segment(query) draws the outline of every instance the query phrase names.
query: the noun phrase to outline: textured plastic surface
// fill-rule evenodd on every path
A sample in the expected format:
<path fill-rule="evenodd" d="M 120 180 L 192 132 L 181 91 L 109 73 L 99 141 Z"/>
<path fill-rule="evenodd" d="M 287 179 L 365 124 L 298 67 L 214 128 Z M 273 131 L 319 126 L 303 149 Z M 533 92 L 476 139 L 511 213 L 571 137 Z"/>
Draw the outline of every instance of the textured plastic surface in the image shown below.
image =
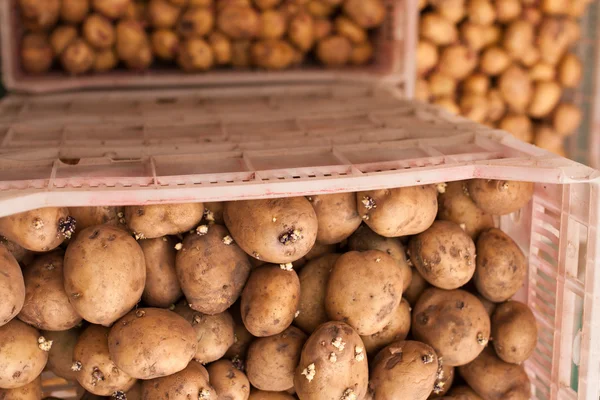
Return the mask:
<path fill-rule="evenodd" d="M 69 76 L 61 71 L 54 71 L 48 74 L 39 76 L 25 74 L 20 67 L 19 47 L 22 30 L 18 13 L 17 0 L 1 0 L 0 5 L 0 28 L 2 56 L 3 82 L 7 90 L 32 93 L 45 93 L 79 89 L 102 88 L 179 87 L 254 84 L 262 83 L 354 81 L 378 79 L 397 85 L 404 85 L 407 95 L 412 96 L 415 72 L 414 67 L 417 25 L 417 0 L 385 0 L 387 11 L 387 17 L 382 27 L 374 33 L 375 47 L 375 60 L 371 65 L 359 68 L 329 69 L 317 65 L 276 72 L 271 71 L 219 69 L 203 73 L 192 74 L 184 73 L 175 67 L 153 68 L 146 72 L 118 70 L 107 73 L 78 76 Z"/>
<path fill-rule="evenodd" d="M 304 195 L 396 187 L 474 178 L 536 181 L 533 202 L 518 212 L 500 219 L 500 227 L 515 239 L 529 258 L 529 279 L 518 297 L 529 304 L 539 321 L 539 346 L 525 366 L 532 380 L 533 399 L 599 399 L 600 392 L 600 245 L 598 228 L 600 213 L 600 172 L 520 142 L 505 132 L 490 129 L 446 113 L 432 106 L 400 100 L 402 94 L 356 84 L 351 86 L 329 85 L 276 86 L 250 88 L 66 94 L 28 98 L 11 95 L 0 103 L 0 216 L 51 204 L 68 206 L 211 201 Z"/>

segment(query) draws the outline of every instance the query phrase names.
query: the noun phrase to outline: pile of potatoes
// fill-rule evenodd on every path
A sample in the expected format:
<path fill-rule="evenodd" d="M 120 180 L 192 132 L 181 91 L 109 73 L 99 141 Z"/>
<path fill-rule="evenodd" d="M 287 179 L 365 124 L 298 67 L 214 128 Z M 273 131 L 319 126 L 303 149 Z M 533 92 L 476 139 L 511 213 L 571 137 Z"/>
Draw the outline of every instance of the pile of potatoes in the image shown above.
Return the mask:
<path fill-rule="evenodd" d="M 581 37 L 578 18 L 582 16 L 591 0 L 419 0 L 421 8 L 417 62 L 416 98 L 443 106 L 452 113 L 463 115 L 477 122 L 508 131 L 518 138 L 560 155 L 564 156 L 564 138 L 575 133 L 581 122 L 582 112 L 576 105 L 564 100 L 565 91 L 579 87 L 583 71 L 581 59 L 569 50 Z"/>
<path fill-rule="evenodd" d="M 514 241 L 494 225 L 495 216 L 510 214 L 529 204 L 534 188 L 533 183 L 474 179 L 433 185 L 300 197 L 225 202 L 114 207 L 44 208 L 0 218 L 0 256 L 0 399 L 38 400 L 42 398 L 40 375 L 45 369 L 84 388 L 84 399 L 99 398 L 161 400 L 292 400 L 503 399 L 524 400 L 530 397 L 530 383 L 522 364 L 532 354 L 537 342 L 537 322 L 529 307 L 510 298 L 521 288 L 527 275 L 527 259 Z"/>
<path fill-rule="evenodd" d="M 50 70 L 57 60 L 64 71 L 72 75 L 110 71 L 121 65 L 132 70 L 145 70 L 154 65 L 175 64 L 185 72 L 199 72 L 225 66 L 279 70 L 296 66 L 313 59 L 325 66 L 334 68 L 349 65 L 364 65 L 371 61 L 373 54 L 370 31 L 383 24 L 386 13 L 383 0 L 18 0 L 22 24 L 26 31 L 21 41 L 21 60 L 24 71 L 34 74 L 42 74 Z"/>

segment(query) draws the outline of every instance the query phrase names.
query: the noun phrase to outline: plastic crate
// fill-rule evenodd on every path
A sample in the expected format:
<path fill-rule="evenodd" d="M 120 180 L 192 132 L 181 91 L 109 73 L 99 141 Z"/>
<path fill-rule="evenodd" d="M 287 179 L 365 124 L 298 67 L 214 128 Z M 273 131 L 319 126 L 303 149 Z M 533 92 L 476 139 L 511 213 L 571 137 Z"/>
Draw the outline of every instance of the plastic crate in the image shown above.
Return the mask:
<path fill-rule="evenodd" d="M 253 88 L 82 93 L 30 97 L 10 96 L 0 102 L 0 216 L 45 206 L 117 205 L 269 198 L 399 187 L 475 178 L 536 181 L 533 201 L 519 212 L 500 218 L 500 227 L 517 241 L 529 259 L 529 279 L 517 296 L 532 308 L 539 323 L 539 344 L 526 366 L 532 382 L 533 399 L 598 399 L 600 395 L 600 196 L 600 172 L 519 141 L 509 135 L 448 114 L 433 106 L 402 100 L 402 92 L 368 85 L 263 86 Z"/>
<path fill-rule="evenodd" d="M 371 80 L 375 78 L 399 85 L 404 85 L 406 96 L 412 96 L 414 83 L 415 69 L 414 65 L 416 44 L 417 0 L 384 0 L 387 10 L 387 17 L 382 26 L 374 32 L 375 56 L 372 65 L 359 68 L 328 69 L 322 66 L 306 66 L 279 72 L 252 70 L 218 69 L 203 73 L 188 74 L 174 67 L 154 67 L 145 73 L 123 70 L 117 70 L 107 73 L 78 76 L 69 76 L 61 71 L 53 71 L 46 75 L 37 76 L 27 74 L 20 68 L 20 42 L 23 32 L 20 22 L 17 0 L 1 0 L 0 5 L 0 27 L 2 58 L 3 80 L 6 90 L 33 93 L 44 93 L 71 90 L 97 88 L 185 87 L 198 86 L 235 85 L 284 82 L 349 81 Z"/>

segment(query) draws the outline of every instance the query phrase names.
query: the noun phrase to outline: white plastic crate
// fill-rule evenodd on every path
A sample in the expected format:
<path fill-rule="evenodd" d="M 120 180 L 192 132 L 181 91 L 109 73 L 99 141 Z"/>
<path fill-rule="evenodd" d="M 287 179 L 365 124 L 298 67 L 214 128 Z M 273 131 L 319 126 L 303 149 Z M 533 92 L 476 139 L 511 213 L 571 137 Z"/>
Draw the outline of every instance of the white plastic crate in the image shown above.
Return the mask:
<path fill-rule="evenodd" d="M 0 216 L 45 206 L 117 205 L 266 198 L 398 187 L 474 178 L 536 181 L 533 201 L 517 213 L 500 218 L 500 227 L 515 239 L 529 258 L 529 280 L 518 296 L 532 308 L 539 322 L 539 343 L 526 368 L 531 378 L 533 399 L 598 399 L 600 395 L 600 247 L 598 227 L 600 219 L 600 172 L 523 143 L 503 132 L 486 128 L 427 105 L 401 100 L 401 93 L 362 85 L 316 85 L 255 87 L 224 89 L 81 93 L 28 98 L 10 96 L 0 103 Z"/>

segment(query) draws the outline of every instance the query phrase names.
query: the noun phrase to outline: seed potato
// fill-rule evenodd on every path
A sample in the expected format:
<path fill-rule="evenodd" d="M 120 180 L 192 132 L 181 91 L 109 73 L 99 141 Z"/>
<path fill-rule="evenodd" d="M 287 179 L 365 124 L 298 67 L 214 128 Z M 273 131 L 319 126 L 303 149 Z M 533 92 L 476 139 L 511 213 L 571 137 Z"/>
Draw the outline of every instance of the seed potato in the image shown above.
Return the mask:
<path fill-rule="evenodd" d="M 416 400 L 426 400 L 432 392 L 437 375 L 438 365 L 438 357 L 432 347 L 424 343 L 413 341 L 400 341 L 391 344 L 382 350 L 374 359 L 371 374 L 370 386 L 373 391 L 373 400 L 389 400 L 403 398 L 408 398 Z"/>
<path fill-rule="evenodd" d="M 470 362 L 478 356 L 488 343 L 490 335 L 490 319 L 485 309 L 479 300 L 473 295 L 463 290 L 454 290 L 448 291 L 436 288 L 429 288 L 421 296 L 413 309 L 411 326 L 414 339 L 431 345 L 435 349 L 438 356 L 443 358 L 443 362 L 450 366 L 459 366 Z"/>
<path fill-rule="evenodd" d="M 242 320 L 240 307 L 241 301 L 238 301 L 228 310 L 232 316 L 234 321 L 234 344 L 229 347 L 224 357 L 232 360 L 236 365 L 236 359 L 239 364 L 240 360 L 246 358 L 247 350 L 250 344 L 255 338 L 246 328 Z"/>
<path fill-rule="evenodd" d="M 125 218 L 130 229 L 142 238 L 150 239 L 160 237 L 167 235 L 173 235 L 187 232 L 196 227 L 202 219 L 204 212 L 204 207 L 202 203 L 188 203 L 186 204 L 179 204 L 136 206 L 125 207 Z"/>
<path fill-rule="evenodd" d="M 28 211 L 0 218 L 0 235 L 28 250 L 36 252 L 45 252 L 53 250 L 61 244 L 65 238 L 71 235 L 75 228 L 75 221 L 69 217 L 67 208 L 59 207 L 51 207 Z"/>
<path fill-rule="evenodd" d="M 197 338 L 194 329 L 184 318 L 169 310 L 154 308 L 140 308 L 130 312 L 113 325 L 108 336 L 108 342 L 110 357 L 121 370 L 133 377 L 140 379 L 151 379 L 174 374 L 184 369 L 196 354 L 197 348 Z"/>
<path fill-rule="evenodd" d="M 176 241 L 168 236 L 160 238 L 141 240 L 138 242 L 143 252 L 146 266 L 146 281 L 142 296 L 142 300 L 148 305 L 154 307 L 166 308 L 175 303 L 183 295 L 178 279 L 176 269 Z"/>
<path fill-rule="evenodd" d="M 224 359 L 212 363 L 206 367 L 209 374 L 210 384 L 214 389 L 219 399 L 240 400 L 247 400 L 250 392 L 250 384 L 246 375 L 235 367 L 231 361 Z"/>
<path fill-rule="evenodd" d="M 411 321 L 411 308 L 408 302 L 403 298 L 393 317 L 387 326 L 382 329 L 382 330 L 371 335 L 361 336 L 362 341 L 369 356 L 375 356 L 380 350 L 394 342 L 405 340 L 410 331 Z"/>
<path fill-rule="evenodd" d="M 57 376 L 70 381 L 76 381 L 77 377 L 77 371 L 73 371 L 72 367 L 74 360 L 73 356 L 75 347 L 77 343 L 80 333 L 78 327 L 63 331 L 43 331 L 42 334 L 47 341 L 52 341 L 52 346 L 48 354 L 48 359 L 46 368 Z"/>
<path fill-rule="evenodd" d="M 295 370 L 300 360 L 300 355 L 307 336 L 298 328 L 291 326 L 281 333 L 273 336 L 265 337 L 256 339 L 249 347 L 246 362 L 246 374 L 252 386 L 261 390 L 270 391 L 285 391 L 294 388 L 294 376 Z"/>
<path fill-rule="evenodd" d="M 116 364 L 112 361 L 109 353 L 108 340 L 109 328 L 104 327 L 97 325 L 90 325 L 80 335 L 74 349 L 73 356 L 74 361 L 73 368 L 77 371 L 76 378 L 80 385 L 90 392 L 100 396 L 109 396 L 118 391 L 124 392 L 130 389 L 134 385 L 136 380 L 118 368 Z"/>
<path fill-rule="evenodd" d="M 59 331 L 67 330 L 76 326 L 82 319 L 73 307 L 69 301 L 69 297 L 65 291 L 63 272 L 63 262 L 64 254 L 62 250 L 57 250 L 39 256 L 23 270 L 26 291 L 24 305 L 18 316 L 22 321 L 42 330 Z"/>
<path fill-rule="evenodd" d="M 443 397 L 450 389 L 454 381 L 455 373 L 455 368 L 447 365 L 443 363 L 443 360 L 439 359 L 436 380 L 433 387 L 433 391 L 429 397 L 429 399 Z"/>
<path fill-rule="evenodd" d="M 411 306 L 414 306 L 421 295 L 427 288 L 431 286 L 421 275 L 416 268 L 411 268 L 412 277 L 411 279 L 411 283 L 407 289 L 403 293 L 403 297 L 408 301 Z"/>
<path fill-rule="evenodd" d="M 538 336 L 537 323 L 534 315 L 527 305 L 516 301 L 508 301 L 497 306 L 491 320 L 491 330 L 493 339 L 493 345 L 497 355 L 501 359 L 505 362 L 516 364 L 520 364 L 529 358 L 532 354 L 536 346 Z"/>
<path fill-rule="evenodd" d="M 0 343 L 2 343 L 0 350 L 0 389 L 14 389 L 28 384 L 32 382 L 40 375 L 46 364 L 48 359 L 48 352 L 42 349 L 38 341 L 41 336 L 38 330 L 16 319 L 14 319 L 0 327 Z M 48 341 L 43 343 L 48 346 Z"/>
<path fill-rule="evenodd" d="M 308 198 L 315 210 L 318 221 L 317 241 L 323 244 L 333 244 L 338 243 L 346 239 L 358 228 L 362 221 L 357 211 L 356 196 L 354 193 L 342 193 L 338 194 L 333 194 L 312 196 Z"/>
<path fill-rule="evenodd" d="M 300 298 L 300 283 L 296 272 L 285 270 L 276 265 L 268 264 L 254 269 L 251 273 L 241 296 L 241 317 L 248 331 L 255 336 L 262 337 L 275 335 L 282 332 L 291 325 L 298 307 Z"/>
<path fill-rule="evenodd" d="M 437 189 L 432 185 L 376 190 L 357 193 L 357 201 L 359 213 L 367 225 L 378 234 L 385 237 L 394 237 L 418 234 L 431 226 L 437 213 Z"/>
<path fill-rule="evenodd" d="M 0 389 L 0 399 L 5 400 L 41 400 L 43 395 L 42 389 L 42 385 L 41 374 L 33 381 L 23 386 L 17 388 L 11 389 Z"/>
<path fill-rule="evenodd" d="M 533 195 L 534 186 L 532 182 L 512 181 L 489 180 L 481 179 L 474 179 L 467 182 L 467 186 L 469 194 L 477 206 L 485 212 L 494 215 L 505 215 L 516 211 L 528 204 Z"/>
<path fill-rule="evenodd" d="M 120 222 L 121 207 L 105 206 L 89 206 L 85 207 L 70 207 L 68 210 L 69 215 L 76 219 L 76 233 L 77 233 L 86 228 L 97 225 L 108 224 L 117 226 Z"/>
<path fill-rule="evenodd" d="M 294 324 L 303 330 L 304 332 L 311 333 L 320 325 L 328 321 L 328 318 L 325 307 L 325 297 L 330 273 L 340 255 L 338 254 L 326 254 L 310 261 L 299 271 L 300 291 L 300 298 L 298 308 L 298 315 L 294 320 Z"/>
<path fill-rule="evenodd" d="M 369 250 L 363 252 L 351 251 L 340 256 L 330 274 L 325 299 L 325 305 L 327 313 L 331 320 L 343 321 L 353 327 L 359 335 L 371 335 L 385 328 L 394 316 L 396 310 L 400 303 L 403 284 L 401 271 L 394 259 L 386 253 L 378 250 Z"/>
<path fill-rule="evenodd" d="M 208 372 L 199 362 L 192 360 L 186 368 L 168 376 L 159 377 L 151 380 L 147 380 L 142 383 L 143 399 L 159 399 L 180 400 L 197 399 L 202 400 L 217 399 L 217 394 L 214 388 L 210 385 Z"/>
<path fill-rule="evenodd" d="M 26 289 L 22 271 L 17 261 L 5 245 L 0 245 L 0 252 L 1 262 L 0 271 L 3 271 L 0 275 L 0 291 L 2 298 L 0 305 L 0 327 L 10 321 L 21 312 L 25 301 L 26 293 Z"/>
<path fill-rule="evenodd" d="M 328 322 L 318 327 L 309 338 L 303 348 L 299 364 L 296 370 L 294 378 L 294 387 L 299 398 L 303 400 L 339 400 L 343 398 L 351 398 L 362 399 L 367 391 L 369 375 L 367 358 L 364 354 L 364 346 L 358 334 L 347 324 L 340 322 Z"/>
<path fill-rule="evenodd" d="M 255 389 L 252 389 L 248 400 L 295 400 L 295 397 L 285 392 L 273 392 L 263 391 Z"/>

